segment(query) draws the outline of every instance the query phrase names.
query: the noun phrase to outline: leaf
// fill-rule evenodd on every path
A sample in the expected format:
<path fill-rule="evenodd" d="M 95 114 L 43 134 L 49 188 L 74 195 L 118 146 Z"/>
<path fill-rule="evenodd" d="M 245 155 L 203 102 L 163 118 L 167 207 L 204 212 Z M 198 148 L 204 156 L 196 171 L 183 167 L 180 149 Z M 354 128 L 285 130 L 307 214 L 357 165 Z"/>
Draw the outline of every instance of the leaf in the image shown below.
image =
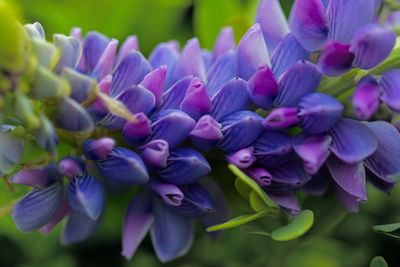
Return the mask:
<path fill-rule="evenodd" d="M 369 266 L 370 267 L 388 267 L 388 265 L 383 257 L 379 256 L 377 256 L 373 258 Z"/>
<path fill-rule="evenodd" d="M 263 217 L 268 213 L 266 211 L 262 211 L 257 213 L 253 214 L 242 215 L 234 218 L 224 223 L 215 225 L 207 228 L 206 231 L 209 232 L 217 231 L 236 227 L 243 225 Z"/>
<path fill-rule="evenodd" d="M 314 220 L 314 215 L 312 211 L 310 210 L 303 210 L 300 214 L 295 217 L 292 222 L 291 222 L 287 225 L 282 227 L 275 230 L 271 233 L 271 237 L 273 240 L 280 241 L 289 241 L 298 238 L 303 235 L 312 227 Z"/>
<path fill-rule="evenodd" d="M 235 187 L 238 192 L 244 199 L 249 200 L 250 195 L 252 191 L 250 187 L 244 182 L 240 178 L 236 178 L 234 182 Z"/>
<path fill-rule="evenodd" d="M 249 177 L 238 168 L 235 166 L 229 163 L 228 167 L 237 177 L 239 179 L 244 183 L 238 183 L 238 185 L 243 186 L 241 187 L 248 186 L 251 190 L 252 191 L 254 191 L 266 205 L 267 206 L 271 208 L 275 208 L 278 209 L 278 205 L 270 198 L 254 180 Z M 241 189 L 243 193 L 244 191 L 245 193 L 245 189 Z"/>
<path fill-rule="evenodd" d="M 268 207 L 266 205 L 260 198 L 255 191 L 251 191 L 249 198 L 249 202 L 252 209 L 257 212 L 265 211 Z"/>
<path fill-rule="evenodd" d="M 400 238 L 400 223 L 392 223 L 394 224 L 377 225 L 372 227 L 375 232 L 380 233 L 396 238 Z"/>

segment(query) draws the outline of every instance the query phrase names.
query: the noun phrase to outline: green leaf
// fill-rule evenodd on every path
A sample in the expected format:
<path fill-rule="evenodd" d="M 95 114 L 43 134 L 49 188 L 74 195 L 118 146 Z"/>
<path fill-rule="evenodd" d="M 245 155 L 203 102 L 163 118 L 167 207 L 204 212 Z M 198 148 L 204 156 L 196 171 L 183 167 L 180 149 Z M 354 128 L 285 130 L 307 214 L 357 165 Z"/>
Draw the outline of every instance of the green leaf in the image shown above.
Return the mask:
<path fill-rule="evenodd" d="M 252 209 L 257 212 L 265 211 L 268 207 L 261 199 L 255 191 L 251 191 L 249 198 L 249 202 Z"/>
<path fill-rule="evenodd" d="M 394 224 L 377 225 L 372 227 L 374 231 L 396 238 L 400 238 L 400 223 L 392 223 Z"/>
<path fill-rule="evenodd" d="M 303 235 L 312 227 L 314 220 L 314 215 L 312 211 L 310 210 L 303 210 L 299 215 L 294 218 L 292 222 L 291 222 L 287 225 L 282 227 L 275 230 L 271 233 L 271 237 L 273 240 L 280 241 L 289 241 L 298 238 Z"/>
<path fill-rule="evenodd" d="M 242 179 L 238 178 L 236 178 L 234 182 L 235 187 L 238 192 L 244 199 L 249 200 L 252 189 L 248 186 L 247 185 Z"/>
<path fill-rule="evenodd" d="M 236 183 L 240 186 L 243 187 L 247 186 L 251 189 L 250 192 L 253 191 L 256 193 L 265 204 L 267 206 L 270 208 L 274 208 L 278 209 L 278 205 L 270 198 L 254 180 L 249 177 L 238 168 L 235 166 L 229 163 L 228 167 L 237 177 L 239 179 L 244 183 Z M 240 189 L 243 193 L 247 189 Z"/>
<path fill-rule="evenodd" d="M 242 215 L 234 218 L 224 223 L 212 226 L 207 228 L 207 232 L 211 232 L 216 231 L 227 229 L 237 227 L 248 223 L 263 217 L 266 215 L 266 211 L 263 211 L 253 214 Z"/>
<path fill-rule="evenodd" d="M 388 267 L 388 265 L 383 257 L 379 256 L 377 256 L 373 258 L 369 266 L 370 267 Z"/>

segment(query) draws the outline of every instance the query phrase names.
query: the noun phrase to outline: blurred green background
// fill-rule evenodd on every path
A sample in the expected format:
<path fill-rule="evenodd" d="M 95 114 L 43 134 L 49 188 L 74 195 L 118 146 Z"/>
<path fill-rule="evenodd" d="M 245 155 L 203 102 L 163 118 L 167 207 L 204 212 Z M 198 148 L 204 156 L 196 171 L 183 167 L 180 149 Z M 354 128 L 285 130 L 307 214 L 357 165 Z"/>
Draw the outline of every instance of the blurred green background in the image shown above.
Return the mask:
<path fill-rule="evenodd" d="M 357 214 L 346 214 L 331 197 L 319 198 L 308 197 L 302 199 L 303 206 L 316 212 L 316 224 L 309 235 L 299 240 L 286 243 L 273 242 L 268 237 L 250 234 L 249 231 L 268 229 L 275 223 L 265 220 L 261 220 L 251 225 L 223 232 L 218 239 L 213 239 L 199 229 L 194 245 L 188 255 L 164 266 L 198 267 L 202 266 L 213 267 L 259 266 L 276 267 L 366 267 L 374 256 L 382 255 L 392 267 L 400 266 L 399 240 L 375 233 L 371 228 L 371 225 L 400 222 L 400 212 L 399 208 L 400 192 L 399 187 L 389 197 L 369 187 L 369 202 L 362 205 L 361 212 Z M 116 1 L 95 0 L 21 0 L 15 1 L 25 22 L 40 21 L 45 29 L 49 40 L 54 32 L 68 33 L 73 26 L 80 26 L 83 31 L 96 30 L 121 41 L 131 34 L 137 34 L 141 49 L 146 56 L 158 42 L 176 39 L 183 45 L 185 41 L 193 36 L 198 36 L 203 47 L 212 48 L 214 40 L 222 26 L 233 25 L 238 40 L 252 22 L 257 4 L 256 0 L 123 0 Z M 148 237 L 142 245 L 132 261 L 127 261 L 120 256 L 120 235 L 123 215 L 131 194 L 122 195 L 109 195 L 107 211 L 102 226 L 94 237 L 82 244 L 65 248 L 59 245 L 60 226 L 48 236 L 43 236 L 38 233 L 24 234 L 17 231 L 9 216 L 0 217 L 0 267 L 97 267 L 142 266 L 147 267 L 160 266 L 153 251 Z M 229 174 L 224 163 L 210 162 L 214 166 L 213 177 L 223 188 L 234 214 L 239 214 L 250 211 L 246 202 L 240 199 L 233 186 L 233 176 Z M 9 191 L 4 185 L 0 183 L 0 206 L 8 206 L 10 200 L 22 194 L 24 189 L 19 188 L 14 192 Z M 283 0 L 281 3 L 286 13 L 290 10 L 292 0 Z"/>

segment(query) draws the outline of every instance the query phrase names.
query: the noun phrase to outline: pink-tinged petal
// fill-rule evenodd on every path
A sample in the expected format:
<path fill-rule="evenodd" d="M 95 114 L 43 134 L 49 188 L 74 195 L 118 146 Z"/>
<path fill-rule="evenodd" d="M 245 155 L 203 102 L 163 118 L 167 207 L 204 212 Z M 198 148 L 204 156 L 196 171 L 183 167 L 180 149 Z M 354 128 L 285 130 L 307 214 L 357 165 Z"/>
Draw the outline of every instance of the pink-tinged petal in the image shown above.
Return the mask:
<path fill-rule="evenodd" d="M 372 132 L 378 141 L 378 148 L 375 153 L 368 157 L 364 162 L 367 168 L 373 172 L 377 176 L 381 179 L 387 182 L 393 182 L 396 176 L 400 174 L 400 134 L 394 126 L 387 122 L 381 121 L 377 121 L 366 124 Z"/>
<path fill-rule="evenodd" d="M 271 70 L 268 66 L 261 66 L 248 81 L 248 87 L 251 99 L 252 99 L 253 103 L 262 108 L 267 109 L 271 108 L 274 100 L 278 94 L 278 84 Z"/>
<path fill-rule="evenodd" d="M 135 115 L 136 120 L 132 122 L 127 122 L 124 126 L 122 132 L 123 132 L 124 140 L 129 144 L 133 146 L 135 146 L 145 141 L 147 137 L 151 135 L 152 131 L 151 130 L 150 121 L 144 113 L 139 113 Z"/>
<path fill-rule="evenodd" d="M 93 104 L 88 108 L 89 111 L 93 116 L 94 117 L 98 119 L 101 118 L 106 115 L 109 111 L 107 106 L 104 102 L 100 97 L 97 97 Z M 108 75 L 102 79 L 99 83 L 98 86 L 99 92 L 108 95 L 110 94 L 112 83 L 112 75 Z"/>
<path fill-rule="evenodd" d="M 116 62 L 115 66 L 116 65 L 118 65 L 129 53 L 130 52 L 135 50 L 139 50 L 139 47 L 138 40 L 137 36 L 133 35 L 134 36 L 128 36 L 122 44 L 119 50 Z"/>
<path fill-rule="evenodd" d="M 207 114 L 211 111 L 212 107 L 211 101 L 208 95 L 204 85 L 202 81 L 198 78 L 194 78 L 191 82 L 186 92 L 186 94 L 181 104 L 180 109 L 181 110 L 186 113 L 190 116 L 197 121 L 202 115 Z"/>
<path fill-rule="evenodd" d="M 299 42 L 293 33 L 288 33 L 283 39 L 276 47 L 271 55 L 272 70 L 275 76 L 279 77 L 291 66 L 301 60 L 310 60 L 310 54 Z"/>
<path fill-rule="evenodd" d="M 246 80 L 247 80 L 256 72 L 259 67 L 264 65 L 271 66 L 268 50 L 265 44 L 260 24 L 256 23 L 246 33 L 242 38 L 239 43 L 236 52 L 236 56 L 237 72 L 238 76 Z"/>
<path fill-rule="evenodd" d="M 102 219 L 95 221 L 85 216 L 83 216 L 76 212 L 72 212 L 69 216 L 65 225 L 64 230 L 61 236 L 61 244 L 66 246 L 78 243 L 84 241 L 94 234 L 98 227 Z"/>
<path fill-rule="evenodd" d="M 235 42 L 234 35 L 232 27 L 224 27 L 226 28 L 222 28 L 218 36 L 213 49 L 212 56 L 212 62 L 215 62 L 222 56 L 227 52 L 235 48 Z"/>
<path fill-rule="evenodd" d="M 181 53 L 175 72 L 175 79 L 179 79 L 186 76 L 191 75 L 198 77 L 205 83 L 207 82 L 206 70 L 204 62 L 202 56 L 202 51 L 199 42 L 197 38 L 193 38 L 187 42 Z"/>
<path fill-rule="evenodd" d="M 222 86 L 227 82 L 232 79 L 236 76 L 235 59 L 235 53 L 232 49 L 220 57 L 217 61 L 212 64 L 207 74 L 208 76 L 207 92 L 211 97 L 215 95 Z"/>
<path fill-rule="evenodd" d="M 380 103 L 380 97 L 382 89 L 377 80 L 371 75 L 367 75 L 362 78 L 358 83 L 355 91 L 352 98 L 352 103 L 356 114 L 359 119 L 367 120 L 376 112 L 379 107 Z"/>
<path fill-rule="evenodd" d="M 182 102 L 186 94 L 186 92 L 192 80 L 194 79 L 193 76 L 187 76 L 179 80 L 164 92 L 162 97 L 163 101 L 162 105 L 160 109 L 179 109 Z"/>
<path fill-rule="evenodd" d="M 234 78 L 229 81 L 223 85 L 223 86 L 211 99 L 213 107 L 211 114 L 214 119 L 218 121 L 233 113 L 238 111 L 247 109 L 250 103 L 250 98 L 247 87 L 247 82 L 239 78 Z"/>
<path fill-rule="evenodd" d="M 95 140 L 91 139 L 87 139 L 83 144 L 83 152 L 86 157 L 92 160 L 105 159 L 106 159 L 109 153 L 111 153 L 116 143 L 114 139 L 106 137 L 105 137 Z"/>
<path fill-rule="evenodd" d="M 400 112 L 400 70 L 395 69 L 393 70 L 389 70 L 385 71 L 381 78 L 381 85 L 383 89 L 381 99 L 391 110 L 398 112 Z"/>
<path fill-rule="evenodd" d="M 103 52 L 106 48 L 109 42 L 109 39 L 105 36 L 97 32 L 93 31 L 89 32 L 88 32 L 85 38 L 84 42 L 83 51 L 85 66 L 86 73 L 92 73 Z"/>
<path fill-rule="evenodd" d="M 154 217 L 150 209 L 150 202 L 151 200 L 149 196 L 142 194 L 140 194 L 133 199 L 130 203 L 127 210 L 125 215 L 122 233 L 122 255 L 128 260 L 132 258 L 140 244 L 143 240 L 146 235 L 149 231 L 154 221 Z"/>
<path fill-rule="evenodd" d="M 339 76 L 344 73 L 348 71 L 352 68 L 353 61 L 355 56 L 350 50 L 350 45 L 340 42 L 332 41 L 327 44 L 324 48 L 319 58 L 318 65 L 323 73 L 328 76 Z"/>
<path fill-rule="evenodd" d="M 165 83 L 167 72 L 167 65 L 163 65 L 158 68 L 154 70 L 146 75 L 141 83 L 141 85 L 147 89 L 154 94 L 156 102 L 155 103 L 155 107 L 160 107 L 162 103 L 163 99 L 162 98 L 162 94 L 164 90 Z"/>
<path fill-rule="evenodd" d="M 163 183 L 155 179 L 151 179 L 147 186 L 157 194 L 159 195 L 164 202 L 165 203 L 170 206 L 180 206 L 182 203 L 183 198 L 184 200 L 184 194 L 179 187 L 174 184 L 171 184 Z"/>
<path fill-rule="evenodd" d="M 34 168 L 30 168 L 32 169 L 23 169 L 14 175 L 10 178 L 9 182 L 14 184 L 25 185 L 36 188 L 41 189 L 45 189 L 49 182 L 46 172 L 42 169 Z"/>
<path fill-rule="evenodd" d="M 69 156 L 62 158 L 59 162 L 57 167 L 57 171 L 62 175 L 67 177 L 70 181 L 73 181 L 77 176 L 81 176 L 85 170 L 85 163 L 82 159 L 75 156 Z"/>
<path fill-rule="evenodd" d="M 299 122 L 298 113 L 298 109 L 296 108 L 287 108 L 281 107 L 283 108 L 277 108 L 271 111 L 263 121 L 263 127 L 267 129 L 276 129 L 287 128 L 295 125 Z"/>
<path fill-rule="evenodd" d="M 344 107 L 337 99 L 329 95 L 318 93 L 312 93 L 301 98 L 298 104 L 299 111 L 298 115 L 300 119 L 300 126 L 304 131 L 309 133 L 316 134 L 324 132 L 334 126 L 337 121 L 341 118 Z"/>
<path fill-rule="evenodd" d="M 356 31 L 361 27 L 371 22 L 373 18 L 374 14 L 374 0 L 354 0 L 350 1 L 346 0 L 330 0 L 328 6 L 327 10 L 327 14 L 329 21 L 330 25 L 329 38 L 333 40 L 342 42 L 346 43 L 350 43 Z"/>
<path fill-rule="evenodd" d="M 158 139 L 149 142 L 138 148 L 141 152 L 141 156 L 145 163 L 150 166 L 159 168 L 163 168 L 167 167 L 167 161 L 169 156 L 170 156 L 168 143 L 164 140 Z"/>
<path fill-rule="evenodd" d="M 99 81 L 100 81 L 106 76 L 110 74 L 111 74 L 113 67 L 116 54 L 118 46 L 118 41 L 114 39 L 112 39 L 104 50 L 92 73 L 93 76 Z"/>
<path fill-rule="evenodd" d="M 248 168 L 254 163 L 256 159 L 254 155 L 254 147 L 247 147 L 233 153 L 226 155 L 226 159 L 229 163 L 234 165 L 238 167 L 239 168 L 244 169 Z"/>
<path fill-rule="evenodd" d="M 163 263 L 171 261 L 186 254 L 189 250 L 192 244 L 194 235 L 194 226 L 191 219 L 179 215 L 174 212 L 159 200 L 153 200 L 153 208 L 155 220 L 151 230 L 151 235 L 152 243 L 158 259 Z"/>
<path fill-rule="evenodd" d="M 379 64 L 388 57 L 392 50 L 395 44 L 396 40 L 396 34 L 388 29 L 382 26 L 375 24 L 371 24 L 363 27 L 358 30 L 355 34 L 351 42 L 350 50 L 355 56 L 354 61 L 354 65 L 362 69 L 371 69 Z"/>
<path fill-rule="evenodd" d="M 366 200 L 366 179 L 364 166 L 362 162 L 351 164 L 347 164 L 335 157 L 330 157 L 327 163 L 328 168 L 335 182 L 344 190 L 349 194 L 361 200 Z"/>
<path fill-rule="evenodd" d="M 60 205 L 57 211 L 48 223 L 39 229 L 39 230 L 41 233 L 46 235 L 50 233 L 55 226 L 62 220 L 71 212 L 71 208 L 70 207 L 67 199 L 65 198 Z"/>
<path fill-rule="evenodd" d="M 249 168 L 242 170 L 255 181 L 256 181 L 258 185 L 262 187 L 270 185 L 272 181 L 272 176 L 266 169 L 258 167 L 253 167 Z"/>
<path fill-rule="evenodd" d="M 279 0 L 260 0 L 257 10 L 255 22 L 260 24 L 263 34 L 266 43 L 269 51 L 273 51 L 282 39 L 289 33 L 289 29 L 286 18 L 280 5 Z"/>
<path fill-rule="evenodd" d="M 314 92 L 318 86 L 322 77 L 322 75 L 314 64 L 306 61 L 300 61 L 291 66 L 282 76 L 278 83 L 279 87 L 279 93 L 276 99 L 274 104 L 277 106 L 292 107 L 296 106 L 298 102 L 302 97 L 306 95 Z"/>
<path fill-rule="evenodd" d="M 353 213 L 357 213 L 359 210 L 359 199 L 356 197 L 350 194 L 340 187 L 339 185 L 335 184 L 334 189 L 336 196 L 344 208 L 348 211 Z"/>
<path fill-rule="evenodd" d="M 378 145 L 376 138 L 371 131 L 366 125 L 361 122 L 352 119 L 342 118 L 338 122 L 329 132 L 331 134 L 333 141 L 331 148 L 331 151 L 341 160 L 349 164 L 353 164 L 359 162 L 363 160 L 374 153 L 377 149 Z"/>
<path fill-rule="evenodd" d="M 330 151 L 329 149 L 332 142 L 332 138 L 327 134 L 313 135 L 308 135 L 303 133 L 299 133 L 293 140 L 293 148 L 296 153 L 301 157 L 304 163 L 304 167 L 308 174 L 313 174 L 317 173 L 326 160 L 330 156 Z"/>
<path fill-rule="evenodd" d="M 222 125 L 217 122 L 214 118 L 209 115 L 204 115 L 206 116 L 201 117 L 197 123 L 195 127 L 189 136 L 193 143 L 199 148 L 206 151 L 209 150 L 219 141 L 223 139 L 222 129 Z"/>
<path fill-rule="evenodd" d="M 290 17 L 290 25 L 291 29 L 296 37 L 303 47 L 312 52 L 320 50 L 326 42 L 328 36 L 329 28 L 328 24 L 328 20 L 325 14 L 325 9 L 323 5 L 320 0 L 296 0 L 293 6 Z"/>
<path fill-rule="evenodd" d="M 276 203 L 282 208 L 288 212 L 293 215 L 295 215 L 299 213 L 301 209 L 296 197 L 293 193 L 289 192 L 268 192 L 267 194 L 270 196 L 272 200 Z"/>

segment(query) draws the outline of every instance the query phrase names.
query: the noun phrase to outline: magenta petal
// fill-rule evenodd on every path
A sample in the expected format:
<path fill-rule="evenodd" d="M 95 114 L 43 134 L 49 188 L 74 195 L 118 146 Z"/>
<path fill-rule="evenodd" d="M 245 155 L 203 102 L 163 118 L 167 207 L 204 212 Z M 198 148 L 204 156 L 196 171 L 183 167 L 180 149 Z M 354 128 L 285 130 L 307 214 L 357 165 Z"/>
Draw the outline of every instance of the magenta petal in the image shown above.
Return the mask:
<path fill-rule="evenodd" d="M 165 81 L 167 72 L 167 65 L 163 65 L 158 68 L 154 70 L 146 75 L 141 83 L 141 85 L 147 89 L 154 94 L 156 102 L 155 103 L 155 107 L 160 107 L 162 103 L 163 99 L 162 98 L 162 94 L 164 90 Z"/>
<path fill-rule="evenodd" d="M 141 152 L 141 156 L 145 163 L 149 165 L 154 167 L 163 168 L 167 167 L 167 161 L 170 154 L 169 153 L 169 147 L 168 143 L 164 140 L 158 139 L 151 141 L 139 148 Z"/>
<path fill-rule="evenodd" d="M 318 172 L 322 165 L 331 153 L 329 149 L 332 142 L 332 138 L 327 134 L 313 135 L 308 135 L 303 133 L 299 133 L 293 140 L 293 148 L 298 155 L 303 159 L 304 163 L 304 167 L 308 174 L 314 174 Z"/>
<path fill-rule="evenodd" d="M 287 108 L 281 107 L 283 108 L 277 108 L 271 111 L 263 121 L 263 127 L 269 129 L 274 129 L 287 128 L 293 126 L 299 122 L 298 113 L 298 109 L 296 108 Z"/>
<path fill-rule="evenodd" d="M 115 65 L 118 65 L 127 55 L 130 52 L 134 50 L 139 50 L 139 46 L 137 36 L 133 35 L 134 36 L 128 36 L 122 44 L 119 50 L 117 59 Z"/>
<path fill-rule="evenodd" d="M 130 145 L 135 146 L 141 143 L 146 140 L 146 138 L 150 136 L 152 132 L 151 130 L 150 121 L 144 113 L 139 113 L 135 115 L 135 120 L 131 122 L 127 122 L 124 126 L 122 132 L 123 130 L 123 135 L 126 142 Z"/>
<path fill-rule="evenodd" d="M 170 206 L 180 206 L 182 203 L 183 198 L 184 200 L 184 195 L 183 193 L 177 185 L 171 184 L 163 183 L 155 179 L 151 179 L 149 183 L 148 182 L 148 187 L 161 197 L 161 198 L 164 202 L 165 203 Z"/>
<path fill-rule="evenodd" d="M 352 103 L 356 114 L 358 118 L 366 120 L 370 118 L 377 110 L 380 104 L 380 96 L 382 89 L 377 80 L 371 75 L 367 75 L 362 78 L 358 83 L 355 91 L 352 98 Z"/>
<path fill-rule="evenodd" d="M 122 233 L 122 255 L 127 259 L 131 259 L 135 253 L 140 244 L 143 240 L 146 235 L 149 231 L 154 221 L 154 217 L 151 212 L 150 207 L 150 203 L 151 199 L 146 195 L 142 194 L 135 197 L 130 203 L 125 215 Z"/>
<path fill-rule="evenodd" d="M 203 82 L 207 82 L 206 70 L 204 62 L 202 56 L 202 51 L 198 39 L 194 38 L 187 42 L 181 53 L 178 63 L 175 76 L 179 79 L 188 75 L 192 75 L 200 78 Z"/>
<path fill-rule="evenodd" d="M 375 24 L 371 24 L 363 27 L 358 30 L 355 34 L 352 40 L 350 50 L 355 55 L 354 64 L 362 69 L 370 69 L 376 66 L 389 56 L 395 44 L 396 40 L 396 34 L 388 29 L 382 26 Z"/>
<path fill-rule="evenodd" d="M 110 74 L 111 74 L 118 46 L 118 41 L 114 39 L 109 42 L 107 46 L 104 50 L 102 54 L 93 71 L 92 75 L 99 81 L 100 81 L 106 76 Z"/>
<path fill-rule="evenodd" d="M 231 164 L 235 165 L 239 168 L 244 169 L 249 167 L 254 163 L 256 159 L 253 154 L 254 152 L 254 147 L 248 147 L 227 155 L 226 156 L 227 161 Z"/>
<path fill-rule="evenodd" d="M 230 50 L 235 48 L 235 42 L 233 30 L 231 27 L 224 27 L 226 28 L 222 28 L 218 36 L 213 49 L 212 56 L 212 62 L 216 61 L 227 52 Z"/>
<path fill-rule="evenodd" d="M 343 118 L 328 132 L 331 134 L 333 141 L 331 148 L 331 151 L 341 160 L 349 164 L 353 164 L 359 162 L 363 160 L 375 152 L 378 146 L 376 138 L 368 127 L 364 124 L 358 121 L 351 119 Z"/>
<path fill-rule="evenodd" d="M 347 164 L 341 161 L 335 157 L 331 157 L 327 162 L 328 168 L 333 178 L 338 185 L 344 190 L 348 193 L 357 198 L 361 200 L 366 200 L 366 179 L 364 166 L 362 162 L 351 164 Z"/>
<path fill-rule="evenodd" d="M 325 14 L 325 9 L 323 5 L 320 0 L 305 0 L 301 1 L 295 1 L 294 5 L 291 12 L 290 19 L 290 26 L 292 30 L 296 37 L 302 45 L 304 47 L 309 51 L 313 52 L 321 49 L 326 41 L 329 31 L 327 18 Z"/>
<path fill-rule="evenodd" d="M 381 78 L 381 85 L 383 89 L 381 100 L 392 110 L 398 112 L 400 112 L 400 92 L 399 88 L 400 82 L 400 70 L 396 69 L 392 69 L 394 70 L 389 70 L 385 71 Z"/>
<path fill-rule="evenodd" d="M 85 162 L 80 158 L 73 156 L 68 156 L 63 158 L 59 161 L 57 169 L 60 174 L 70 179 L 70 181 L 74 180 L 77 176 L 81 176 L 85 170 Z"/>
<path fill-rule="evenodd" d="M 329 76 L 338 76 L 350 70 L 352 66 L 355 56 L 350 50 L 350 45 L 344 43 L 332 41 L 327 44 L 321 54 L 319 59 L 318 64 L 321 69 L 323 73 Z"/>
<path fill-rule="evenodd" d="M 43 169 L 31 168 L 33 169 L 23 169 L 11 177 L 9 181 L 10 183 L 24 185 L 30 186 L 35 188 L 44 189 L 48 184 L 48 177 L 46 173 Z"/>
<path fill-rule="evenodd" d="M 263 36 L 260 24 L 257 23 L 252 26 L 241 39 L 238 45 L 236 52 L 237 72 L 238 76 L 246 80 L 248 80 L 257 70 L 260 66 L 264 65 L 271 66 L 269 55 Z"/>
<path fill-rule="evenodd" d="M 255 181 L 256 181 L 258 185 L 262 187 L 270 185 L 272 180 L 272 176 L 266 169 L 258 167 L 253 167 L 249 168 L 242 170 Z"/>
<path fill-rule="evenodd" d="M 210 149 L 219 141 L 223 139 L 222 128 L 221 124 L 218 123 L 214 118 L 209 115 L 204 115 L 206 116 L 201 117 L 197 123 L 195 127 L 189 136 L 193 143 L 199 148 L 206 151 Z"/>
<path fill-rule="evenodd" d="M 271 107 L 274 100 L 278 94 L 278 84 L 271 70 L 268 66 L 261 66 L 249 80 L 248 83 L 248 87 L 251 99 L 252 99 L 253 103 L 262 108 L 267 109 Z"/>
<path fill-rule="evenodd" d="M 85 156 L 91 160 L 106 159 L 109 153 L 112 151 L 116 144 L 114 139 L 106 137 L 105 137 L 95 140 L 91 139 L 87 139 L 83 144 L 83 151 Z"/>
<path fill-rule="evenodd" d="M 212 107 L 211 101 L 208 95 L 204 85 L 199 78 L 193 79 L 188 88 L 185 96 L 181 104 L 180 109 L 181 110 L 186 113 L 190 116 L 197 121 L 201 116 L 210 112 Z"/>

